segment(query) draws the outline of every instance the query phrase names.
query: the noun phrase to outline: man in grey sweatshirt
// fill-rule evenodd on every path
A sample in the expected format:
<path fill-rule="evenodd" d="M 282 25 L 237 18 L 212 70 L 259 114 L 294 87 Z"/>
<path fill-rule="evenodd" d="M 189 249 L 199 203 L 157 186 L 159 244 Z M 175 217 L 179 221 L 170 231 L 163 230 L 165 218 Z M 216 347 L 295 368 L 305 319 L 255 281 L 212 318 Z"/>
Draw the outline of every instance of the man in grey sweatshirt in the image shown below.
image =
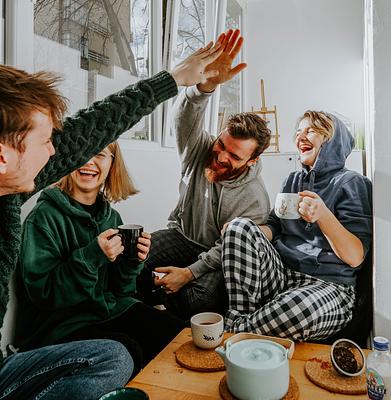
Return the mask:
<path fill-rule="evenodd" d="M 181 161 L 181 180 L 179 186 L 179 202 L 169 217 L 168 228 L 153 233 L 149 259 L 146 268 L 139 278 L 138 289 L 141 298 L 148 303 L 162 303 L 172 312 L 185 319 L 198 312 L 207 311 L 224 312 L 227 306 L 227 299 L 221 267 L 221 230 L 224 224 L 239 216 L 250 218 L 260 224 L 266 223 L 270 208 L 270 202 L 261 175 L 260 154 L 268 147 L 270 140 L 270 132 L 264 120 L 252 113 L 242 113 L 231 116 L 225 127 L 215 139 L 203 129 L 205 112 L 209 98 L 218 85 L 224 83 L 246 67 L 245 63 L 232 68 L 232 62 L 240 50 L 243 40 L 238 31 L 234 31 L 222 55 L 210 67 L 219 71 L 219 75 L 213 79 L 208 79 L 205 83 L 186 89 L 179 95 L 174 108 L 174 121 L 173 128 L 176 135 L 178 151 Z M 151 270 L 166 274 L 161 278 L 151 279 Z M 154 296 L 150 296 L 152 288 L 160 288 Z"/>

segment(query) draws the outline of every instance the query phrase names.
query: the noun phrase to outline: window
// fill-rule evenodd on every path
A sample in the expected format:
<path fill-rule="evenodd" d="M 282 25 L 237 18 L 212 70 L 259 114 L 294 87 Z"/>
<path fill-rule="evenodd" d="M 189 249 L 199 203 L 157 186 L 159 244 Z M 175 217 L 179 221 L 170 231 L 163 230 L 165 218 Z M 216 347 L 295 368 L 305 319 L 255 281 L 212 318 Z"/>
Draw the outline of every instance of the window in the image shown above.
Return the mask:
<path fill-rule="evenodd" d="M 215 37 L 215 31 L 223 31 L 227 27 L 240 27 L 242 10 L 236 0 L 33 0 L 0 0 L 0 7 L 4 2 L 11 10 L 12 20 L 9 25 L 15 32 L 10 35 L 13 49 L 7 53 L 5 61 L 29 70 L 52 70 L 64 75 L 64 81 L 60 89 L 65 97 L 70 98 L 70 113 L 74 112 L 138 80 L 154 74 L 164 68 L 169 70 L 195 50 L 204 45 Z M 123 134 L 122 138 L 157 142 L 171 147 L 175 142 L 170 132 L 170 112 L 173 102 L 167 102 L 149 116 L 144 118 L 129 131 Z M 241 110 L 240 80 L 239 76 L 221 90 L 221 97 L 217 89 L 207 113 L 208 131 L 216 132 L 218 112 L 225 111 L 227 115 Z M 4 48 L 0 43 L 0 53 Z"/>
<path fill-rule="evenodd" d="M 167 13 L 170 17 L 166 18 L 165 32 L 164 65 L 166 69 L 170 70 L 176 65 L 197 49 L 205 45 L 207 24 L 205 17 L 206 0 L 172 0 L 168 6 Z M 175 141 L 172 130 L 170 129 L 172 116 L 171 111 L 175 99 L 171 99 L 164 104 L 163 144 L 166 146 L 173 146 Z"/>
<path fill-rule="evenodd" d="M 241 28 L 242 22 L 242 8 L 236 0 L 217 0 L 213 2 L 206 0 L 175 0 L 171 1 L 170 19 L 166 19 L 165 46 L 165 64 L 168 69 L 175 65 L 196 49 L 215 38 L 217 34 L 229 28 Z M 217 89 L 210 101 L 207 111 L 205 128 L 213 134 L 217 134 L 223 123 L 230 114 L 242 111 L 241 78 L 240 74 L 233 79 Z M 164 138 L 163 143 L 168 146 L 173 145 L 174 139 L 173 134 L 170 130 L 171 112 L 173 100 L 165 103 L 164 124 Z M 234 63 L 240 62 L 240 56 Z"/>
<path fill-rule="evenodd" d="M 132 83 L 149 75 L 148 63 L 150 8 L 148 0 L 65 0 L 61 2 L 54 0 L 36 0 L 34 7 L 34 69 L 52 69 L 65 75 L 64 94 L 71 100 L 72 112 Z M 122 137 L 146 140 L 153 139 L 150 130 L 149 117 L 146 117 Z"/>
<path fill-rule="evenodd" d="M 221 87 L 220 93 L 219 112 L 219 116 L 225 121 L 229 115 L 237 113 L 242 111 L 241 100 L 241 74 L 239 74 Z M 227 0 L 226 25 L 226 29 L 232 28 L 233 29 L 241 28 L 242 10 L 236 0 Z M 234 64 L 240 63 L 241 56 L 240 54 Z"/>

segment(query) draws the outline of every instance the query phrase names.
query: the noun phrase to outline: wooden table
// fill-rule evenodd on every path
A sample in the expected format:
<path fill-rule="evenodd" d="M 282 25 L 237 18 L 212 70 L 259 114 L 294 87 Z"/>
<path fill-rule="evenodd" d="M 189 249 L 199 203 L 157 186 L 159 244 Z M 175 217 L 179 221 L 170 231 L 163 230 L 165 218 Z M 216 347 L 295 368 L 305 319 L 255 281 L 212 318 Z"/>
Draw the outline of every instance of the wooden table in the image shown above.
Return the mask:
<path fill-rule="evenodd" d="M 221 399 L 218 388 L 220 380 L 226 372 L 197 372 L 188 370 L 178 365 L 175 360 L 174 352 L 184 343 L 191 339 L 191 332 L 189 328 L 185 328 L 164 350 L 141 371 L 127 386 L 140 388 L 149 394 L 151 400 L 206 400 Z M 308 343 L 296 343 L 293 357 L 290 361 L 290 373 L 296 380 L 299 386 L 300 392 L 300 400 L 324 400 L 337 399 L 346 400 L 350 399 L 361 400 L 367 399 L 367 395 L 344 395 L 331 393 L 311 383 L 305 375 L 304 369 L 304 365 L 307 360 L 321 353 L 328 353 L 331 346 Z"/>

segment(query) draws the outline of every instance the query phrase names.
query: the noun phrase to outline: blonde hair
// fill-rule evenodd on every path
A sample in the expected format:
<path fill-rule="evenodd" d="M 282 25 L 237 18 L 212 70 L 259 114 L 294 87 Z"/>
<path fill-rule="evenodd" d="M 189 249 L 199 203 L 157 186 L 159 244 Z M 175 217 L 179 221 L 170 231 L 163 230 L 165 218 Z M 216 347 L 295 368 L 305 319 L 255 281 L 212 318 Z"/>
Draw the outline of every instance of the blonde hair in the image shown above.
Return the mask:
<path fill-rule="evenodd" d="M 334 133 L 334 123 L 331 117 L 325 113 L 321 111 L 308 110 L 298 119 L 297 127 L 303 119 L 308 118 L 310 124 L 313 130 L 318 133 L 325 137 L 328 141 L 331 139 Z"/>
<path fill-rule="evenodd" d="M 106 146 L 113 156 L 112 163 L 107 177 L 101 189 L 101 192 L 107 201 L 112 202 L 116 202 L 127 199 L 130 196 L 138 193 L 130 176 L 125 165 L 120 148 L 117 142 L 114 142 Z M 73 189 L 73 183 L 71 175 L 70 173 L 59 181 L 57 185 L 60 189 L 70 195 L 72 195 Z"/>

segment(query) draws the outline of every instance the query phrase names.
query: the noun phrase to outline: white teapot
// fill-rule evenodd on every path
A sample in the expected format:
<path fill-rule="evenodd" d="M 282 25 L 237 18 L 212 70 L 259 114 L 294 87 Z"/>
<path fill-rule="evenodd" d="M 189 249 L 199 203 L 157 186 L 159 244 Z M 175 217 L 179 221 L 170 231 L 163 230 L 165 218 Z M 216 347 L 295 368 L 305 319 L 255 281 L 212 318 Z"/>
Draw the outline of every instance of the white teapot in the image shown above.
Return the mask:
<path fill-rule="evenodd" d="M 255 338 L 240 340 L 234 337 L 225 341 L 224 346 L 216 347 L 216 352 L 221 356 L 225 363 L 227 383 L 231 394 L 241 400 L 279 400 L 285 396 L 288 391 L 289 385 L 289 363 L 288 356 L 289 350 L 280 344 L 270 340 Z"/>

